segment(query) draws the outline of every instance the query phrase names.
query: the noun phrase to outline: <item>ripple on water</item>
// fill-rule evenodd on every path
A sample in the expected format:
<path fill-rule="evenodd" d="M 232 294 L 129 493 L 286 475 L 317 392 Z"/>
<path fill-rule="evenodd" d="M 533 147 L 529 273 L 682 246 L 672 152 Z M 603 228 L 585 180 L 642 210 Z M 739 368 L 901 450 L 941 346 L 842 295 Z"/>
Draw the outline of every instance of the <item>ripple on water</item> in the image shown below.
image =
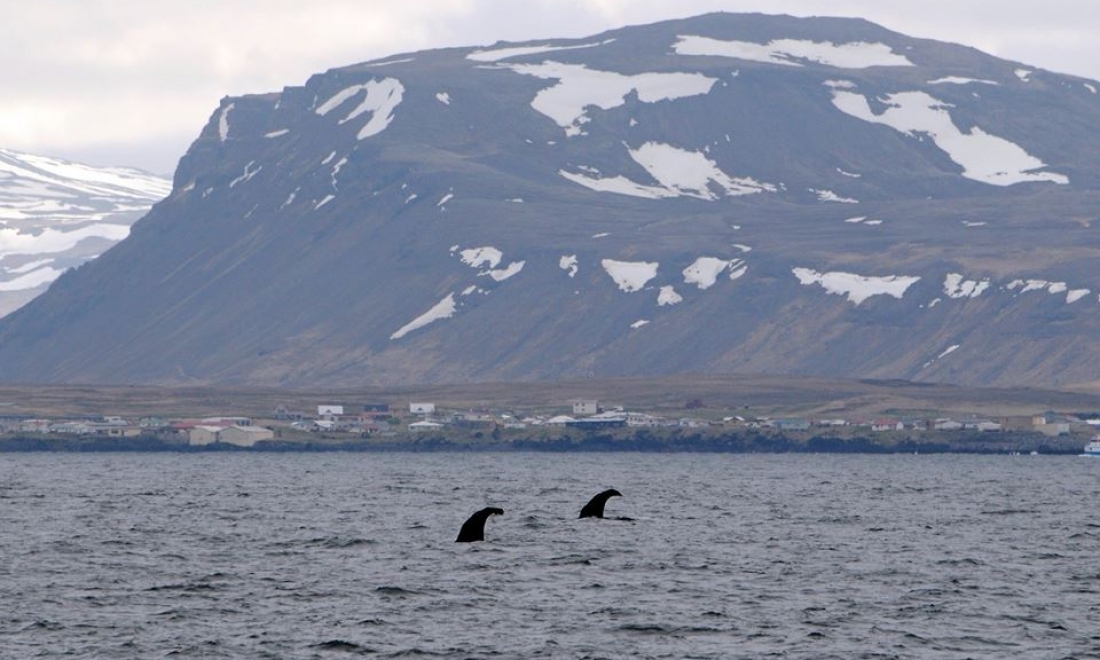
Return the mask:
<path fill-rule="evenodd" d="M 444 454 L 254 455 L 103 455 L 43 454 L 0 463 L 0 658 L 296 657 L 487 658 L 915 658 L 995 657 L 999 660 L 1095 657 L 1100 578 L 1094 559 L 1100 527 L 1089 515 L 1100 489 L 1095 463 L 1047 458 L 1024 463 L 996 457 Z M 493 522 L 486 544 L 453 544 L 457 529 L 473 509 L 500 504 L 509 514 Z M 614 515 L 634 520 L 575 520 L 591 492 L 615 486 Z"/>

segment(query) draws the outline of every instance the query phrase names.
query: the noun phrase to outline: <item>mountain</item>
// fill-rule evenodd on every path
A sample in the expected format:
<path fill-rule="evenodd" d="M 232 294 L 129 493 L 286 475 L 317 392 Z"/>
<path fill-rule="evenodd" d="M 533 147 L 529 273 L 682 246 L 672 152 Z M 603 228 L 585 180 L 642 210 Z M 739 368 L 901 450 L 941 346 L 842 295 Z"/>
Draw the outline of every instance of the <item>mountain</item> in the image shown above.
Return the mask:
<path fill-rule="evenodd" d="M 1064 387 L 1094 382 L 1100 372 L 1100 225 L 1100 83 L 998 59 L 968 47 L 908 37 L 859 19 L 712 14 L 612 31 L 589 38 L 425 51 L 330 70 L 277 93 L 224 98 L 175 171 L 172 193 L 133 226 L 131 235 L 101 257 L 60 277 L 48 292 L 0 322 L 0 379 L 11 382 L 198 383 L 341 387 L 371 384 L 541 380 L 677 373 L 750 373 L 905 379 L 979 385 Z"/>
<path fill-rule="evenodd" d="M 63 160 L 0 149 L 0 316 L 6 315 L 40 294 L 67 269 L 76 267 L 94 258 L 128 235 L 130 226 L 148 211 L 151 205 L 171 192 L 171 181 L 136 169 L 93 167 Z"/>

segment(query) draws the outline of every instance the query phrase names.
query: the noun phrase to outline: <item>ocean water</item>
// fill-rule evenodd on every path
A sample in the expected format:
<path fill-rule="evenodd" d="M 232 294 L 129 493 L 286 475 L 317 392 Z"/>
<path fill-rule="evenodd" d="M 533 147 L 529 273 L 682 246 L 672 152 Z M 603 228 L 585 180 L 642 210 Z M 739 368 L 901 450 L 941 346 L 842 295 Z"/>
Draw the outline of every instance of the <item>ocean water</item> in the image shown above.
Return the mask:
<path fill-rule="evenodd" d="M 1100 459 L 1070 457 L 613 454 L 60 454 L 0 454 L 0 659 L 38 658 L 836 658 L 1051 659 L 1100 657 Z M 506 515 L 489 519 L 484 543 L 457 544 L 453 541 L 466 516 L 486 505 L 503 507 Z M 588 497 L 610 486 L 624 494 L 609 501 L 606 515 L 633 520 L 575 518 Z"/>

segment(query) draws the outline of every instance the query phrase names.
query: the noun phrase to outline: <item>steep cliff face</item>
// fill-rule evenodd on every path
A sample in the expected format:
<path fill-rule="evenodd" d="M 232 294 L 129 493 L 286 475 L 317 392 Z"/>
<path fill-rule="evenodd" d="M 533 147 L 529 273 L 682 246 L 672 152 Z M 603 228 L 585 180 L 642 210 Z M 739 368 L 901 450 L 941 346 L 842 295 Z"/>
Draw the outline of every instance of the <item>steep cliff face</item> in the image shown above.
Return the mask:
<path fill-rule="evenodd" d="M 965 47 L 906 37 L 861 20 L 717 14 L 614 31 L 589 38 L 412 53 L 329 71 L 279 93 L 224 99 L 178 167 L 170 196 L 133 227 L 132 235 L 95 261 L 61 277 L 50 291 L 0 323 L 0 377 L 7 381 L 266 384 L 295 386 L 517 380 L 691 372 L 770 373 L 902 378 L 977 384 L 1058 386 L 1093 380 L 1100 369 L 1100 287 L 1096 227 L 1100 158 L 1100 84 L 1007 62 Z"/>

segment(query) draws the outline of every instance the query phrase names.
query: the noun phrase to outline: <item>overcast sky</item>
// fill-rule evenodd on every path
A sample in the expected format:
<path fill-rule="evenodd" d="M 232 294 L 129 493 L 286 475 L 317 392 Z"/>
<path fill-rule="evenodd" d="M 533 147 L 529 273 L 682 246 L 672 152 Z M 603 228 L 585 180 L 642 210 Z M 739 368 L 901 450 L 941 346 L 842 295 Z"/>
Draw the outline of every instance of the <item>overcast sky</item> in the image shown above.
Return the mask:
<path fill-rule="evenodd" d="M 168 175 L 224 96 L 273 91 L 302 83 L 315 72 L 389 55 L 435 47 L 476 45 L 556 37 L 581 37 L 612 28 L 713 11 L 784 13 L 799 15 L 861 16 L 908 35 L 966 44 L 998 56 L 1058 72 L 1100 79 L 1100 17 L 1095 0 L 730 0 L 7 0 L 0 4 L 0 147 L 103 165 L 128 165 Z"/>

